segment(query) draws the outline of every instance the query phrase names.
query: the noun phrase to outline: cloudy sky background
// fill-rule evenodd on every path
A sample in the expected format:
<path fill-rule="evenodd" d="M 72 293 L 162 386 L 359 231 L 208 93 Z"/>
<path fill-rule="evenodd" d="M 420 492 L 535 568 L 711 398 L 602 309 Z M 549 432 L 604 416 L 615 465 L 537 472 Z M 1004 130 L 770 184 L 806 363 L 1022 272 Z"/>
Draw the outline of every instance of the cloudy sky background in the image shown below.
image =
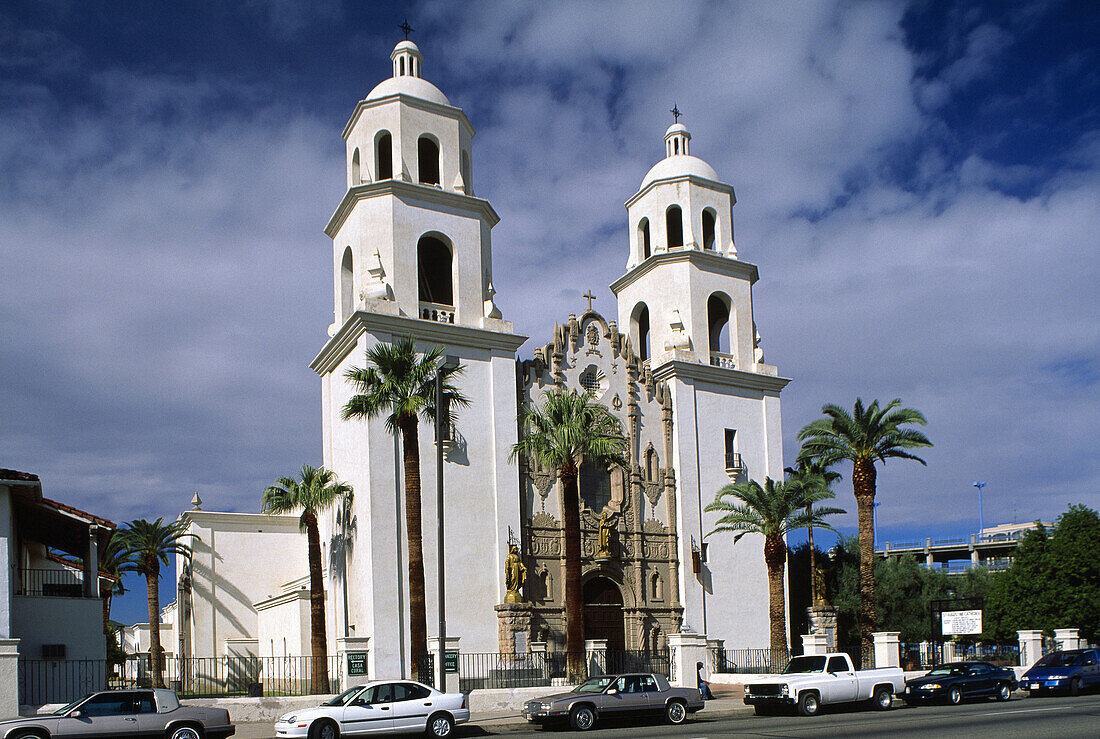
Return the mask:
<path fill-rule="evenodd" d="M 1100 249 L 1100 16 L 1091 2 L 456 3 L 404 4 L 318 2 L 162 3 L 53 1 L 4 5 L 0 19 L 0 466 L 41 474 L 45 495 L 117 520 L 177 516 L 197 490 L 209 509 L 254 511 L 264 486 L 306 462 L 320 464 L 320 382 L 308 368 L 332 320 L 330 243 L 320 231 L 344 192 L 342 128 L 357 101 L 390 72 L 389 53 L 407 16 L 424 56 L 424 72 L 475 125 L 474 175 L 478 191 L 502 216 L 493 240 L 498 306 L 530 340 L 523 357 L 594 290 L 597 309 L 616 315 L 608 285 L 626 266 L 625 202 L 660 156 L 673 102 L 693 135 L 692 149 L 737 189 L 736 241 L 740 257 L 760 266 L 755 312 L 767 359 L 793 380 L 783 395 L 786 458 L 797 454 L 796 432 L 827 402 L 899 397 L 928 416 L 928 467 L 891 461 L 879 477 L 880 539 L 960 536 L 978 528 L 974 480 L 984 480 L 985 524 L 1055 518 L 1070 503 L 1100 504 L 1096 420 L 1100 415 Z M 141 594 L 115 617 L 144 619 Z M 841 505 L 855 511 L 847 478 L 838 488 Z"/>

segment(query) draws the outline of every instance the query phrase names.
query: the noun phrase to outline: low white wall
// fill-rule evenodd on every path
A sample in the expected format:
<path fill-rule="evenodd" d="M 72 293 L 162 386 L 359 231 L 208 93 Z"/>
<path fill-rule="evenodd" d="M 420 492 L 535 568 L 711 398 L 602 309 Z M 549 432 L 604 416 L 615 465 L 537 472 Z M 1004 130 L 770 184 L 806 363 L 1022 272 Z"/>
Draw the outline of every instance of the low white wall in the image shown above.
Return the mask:
<path fill-rule="evenodd" d="M 12 600 L 12 636 L 20 639 L 20 656 L 26 659 L 37 660 L 42 659 L 41 648 L 43 644 L 64 643 L 66 648 L 65 660 L 85 659 L 100 660 L 106 659 L 106 648 L 105 637 L 102 632 L 102 601 L 97 598 L 84 598 L 17 596 Z"/>

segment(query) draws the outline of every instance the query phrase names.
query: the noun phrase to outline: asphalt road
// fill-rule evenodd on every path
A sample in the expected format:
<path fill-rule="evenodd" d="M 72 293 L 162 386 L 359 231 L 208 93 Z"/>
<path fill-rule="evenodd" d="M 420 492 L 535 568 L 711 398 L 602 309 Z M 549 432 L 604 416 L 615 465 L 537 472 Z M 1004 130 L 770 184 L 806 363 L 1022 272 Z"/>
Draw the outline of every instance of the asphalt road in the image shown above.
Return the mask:
<path fill-rule="evenodd" d="M 909 707 L 896 700 L 894 710 L 883 712 L 867 710 L 848 711 L 832 710 L 810 718 L 794 716 L 760 717 L 745 713 L 727 717 L 707 718 L 705 710 L 680 727 L 632 722 L 598 727 L 584 737 L 690 737 L 694 739 L 731 736 L 784 737 L 856 737 L 907 736 L 988 738 L 993 739 L 1048 737 L 1084 737 L 1100 735 L 1100 694 L 1078 697 L 1052 697 L 1015 699 L 1007 703 L 979 701 L 952 707 L 944 706 Z M 478 737 L 505 734 L 512 738 L 577 736 L 568 730 L 507 728 L 488 730 L 475 726 L 460 726 L 456 732 L 457 737 Z M 273 736 L 270 726 L 240 725 L 234 739 L 267 738 Z"/>

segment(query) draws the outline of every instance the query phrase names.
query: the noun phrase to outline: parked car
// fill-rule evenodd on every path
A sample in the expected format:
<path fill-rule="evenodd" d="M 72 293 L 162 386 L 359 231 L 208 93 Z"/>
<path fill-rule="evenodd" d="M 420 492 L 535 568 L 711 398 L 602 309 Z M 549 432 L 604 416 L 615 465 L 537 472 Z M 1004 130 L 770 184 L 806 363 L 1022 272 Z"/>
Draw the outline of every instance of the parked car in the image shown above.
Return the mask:
<path fill-rule="evenodd" d="M 907 680 L 903 698 L 907 704 L 917 704 L 935 700 L 955 705 L 967 698 L 978 697 L 992 697 L 1002 701 L 1008 701 L 1017 684 L 1015 673 L 1011 668 L 999 667 L 985 662 L 969 661 L 934 666 L 926 675 Z"/>
<path fill-rule="evenodd" d="M 1028 690 L 1032 696 L 1051 691 L 1067 691 L 1072 695 L 1077 695 L 1089 687 L 1100 685 L 1100 649 L 1079 649 L 1052 653 L 1044 656 L 1023 674 L 1019 682 L 1020 687 Z"/>
<path fill-rule="evenodd" d="M 468 722 L 470 714 L 466 695 L 461 693 L 443 693 L 421 683 L 407 680 L 375 681 L 349 689 L 317 707 L 290 712 L 280 717 L 275 724 L 276 737 L 307 737 L 311 739 L 333 739 L 345 735 L 420 733 L 440 738 L 452 735 L 455 725 Z"/>
<path fill-rule="evenodd" d="M 744 702 L 754 706 L 757 715 L 767 715 L 781 709 L 794 707 L 802 716 L 811 716 L 818 713 L 822 705 L 867 702 L 880 711 L 891 708 L 893 695 L 904 690 L 904 674 L 900 668 L 888 668 L 856 670 L 847 654 L 831 653 L 826 655 L 798 656 L 791 659 L 782 674 L 746 684 Z"/>
<path fill-rule="evenodd" d="M 227 710 L 181 705 L 174 691 L 163 689 L 106 691 L 94 693 L 71 703 L 52 713 L 29 718 L 0 722 L 0 736 L 4 739 L 46 739 L 54 737 L 96 737 L 124 739 L 130 737 L 163 737 L 168 739 L 223 739 L 236 733 Z"/>
<path fill-rule="evenodd" d="M 567 721 L 574 730 L 589 730 L 601 719 L 614 717 L 661 716 L 670 724 L 681 724 L 692 714 L 702 709 L 705 705 L 698 688 L 671 687 L 664 675 L 647 673 L 594 676 L 569 691 L 529 701 L 525 705 L 523 714 L 528 721 L 540 725 Z"/>

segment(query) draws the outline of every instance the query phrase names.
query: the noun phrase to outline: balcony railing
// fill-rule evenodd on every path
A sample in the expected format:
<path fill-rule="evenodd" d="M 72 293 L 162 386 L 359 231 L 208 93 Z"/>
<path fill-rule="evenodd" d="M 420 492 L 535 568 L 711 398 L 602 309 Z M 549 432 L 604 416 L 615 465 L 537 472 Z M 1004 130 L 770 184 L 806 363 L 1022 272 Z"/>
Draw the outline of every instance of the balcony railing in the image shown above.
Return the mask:
<path fill-rule="evenodd" d="M 710 353 L 710 365 L 713 366 L 728 369 L 735 369 L 735 364 L 733 355 L 712 351 Z"/>
<path fill-rule="evenodd" d="M 68 597 L 84 597 L 84 588 L 82 578 L 72 571 L 57 569 L 19 569 L 19 580 L 16 595 L 27 596 Z"/>
<path fill-rule="evenodd" d="M 453 324 L 455 321 L 455 310 L 453 306 L 421 301 L 419 304 L 420 318 L 436 322 Z"/>
<path fill-rule="evenodd" d="M 732 452 L 727 452 L 725 455 L 725 467 L 728 474 L 737 474 L 743 472 L 744 467 L 740 453 Z"/>

